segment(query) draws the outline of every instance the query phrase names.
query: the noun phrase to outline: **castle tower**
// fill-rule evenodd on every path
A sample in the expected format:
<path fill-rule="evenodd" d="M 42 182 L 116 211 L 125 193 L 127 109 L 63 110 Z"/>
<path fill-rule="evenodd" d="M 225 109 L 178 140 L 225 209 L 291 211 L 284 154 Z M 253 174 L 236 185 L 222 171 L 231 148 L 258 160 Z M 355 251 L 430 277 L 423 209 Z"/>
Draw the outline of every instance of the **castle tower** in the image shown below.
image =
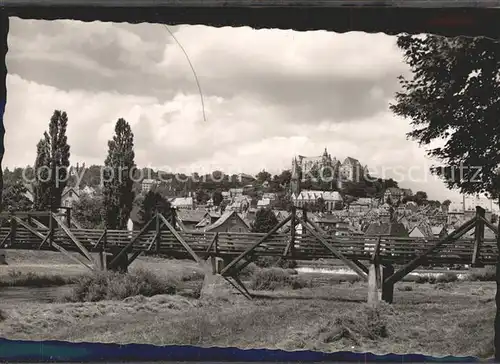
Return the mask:
<path fill-rule="evenodd" d="M 293 194 L 298 195 L 300 192 L 300 173 L 298 163 L 296 158 L 295 157 L 292 161 L 291 179 L 290 188 L 290 192 L 293 196 Z"/>
<path fill-rule="evenodd" d="M 322 157 L 322 166 L 330 166 L 331 162 L 331 157 L 328 153 L 326 146 L 323 154 Z"/>

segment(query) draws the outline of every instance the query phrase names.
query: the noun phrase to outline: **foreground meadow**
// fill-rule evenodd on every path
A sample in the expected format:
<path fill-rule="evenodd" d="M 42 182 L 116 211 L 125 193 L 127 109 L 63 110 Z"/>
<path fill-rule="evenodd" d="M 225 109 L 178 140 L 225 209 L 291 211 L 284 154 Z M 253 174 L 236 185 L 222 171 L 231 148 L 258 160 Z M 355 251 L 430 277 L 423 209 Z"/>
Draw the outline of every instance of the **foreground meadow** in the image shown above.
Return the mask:
<path fill-rule="evenodd" d="M 85 268 L 65 263 L 65 257 L 47 252 L 9 252 L 9 265 L 0 267 L 0 292 L 14 286 L 22 286 L 29 291 L 33 287 L 69 285 L 66 292 L 49 303 L 37 302 L 36 297 L 31 301 L 3 300 L 0 313 L 0 331 L 5 338 L 15 339 L 129 343 L 146 343 L 158 345 L 179 344 L 206 346 L 228 346 L 246 348 L 335 351 L 344 350 L 381 353 L 423 353 L 437 356 L 454 355 L 472 355 L 485 358 L 492 355 L 495 283 L 491 282 L 463 281 L 432 283 L 403 282 L 396 285 L 394 305 L 383 305 L 375 311 L 366 306 L 366 284 L 352 280 L 338 279 L 332 276 L 297 275 L 289 270 L 255 268 L 245 273 L 245 280 L 257 296 L 251 302 L 228 289 L 221 297 L 210 299 L 199 297 L 204 274 L 191 262 L 146 257 L 138 259 L 133 265 L 129 276 L 115 275 L 90 276 Z"/>

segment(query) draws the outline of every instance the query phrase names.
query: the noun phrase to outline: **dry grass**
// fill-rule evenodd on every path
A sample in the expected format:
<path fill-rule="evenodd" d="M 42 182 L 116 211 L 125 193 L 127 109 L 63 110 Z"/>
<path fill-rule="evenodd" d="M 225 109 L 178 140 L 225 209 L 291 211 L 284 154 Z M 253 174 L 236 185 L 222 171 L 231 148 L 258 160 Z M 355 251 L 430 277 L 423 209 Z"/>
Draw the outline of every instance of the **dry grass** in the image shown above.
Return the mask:
<path fill-rule="evenodd" d="M 287 298 L 269 292 L 269 298 L 250 301 L 234 296 L 216 300 L 200 300 L 164 295 L 149 297 L 138 296 L 119 301 L 104 301 L 96 303 L 71 303 L 48 305 L 26 305 L 9 310 L 4 321 L 0 323 L 0 330 L 7 338 L 28 339 L 51 339 L 77 341 L 165 344 L 187 344 L 205 346 L 222 346 L 279 348 L 288 350 L 309 349 L 325 351 L 349 350 L 382 353 L 394 352 L 399 353 L 417 352 L 440 356 L 451 354 L 488 356 L 491 352 L 492 322 L 494 315 L 494 285 L 482 283 L 449 283 L 454 286 L 454 290 L 436 290 L 432 284 L 413 284 L 413 291 L 395 292 L 395 304 L 372 310 L 362 302 L 366 297 L 366 287 L 361 283 L 297 290 Z"/>
<path fill-rule="evenodd" d="M 201 282 L 202 271 L 192 262 L 140 257 L 133 265 L 130 276 L 112 279 L 112 285 L 96 278 L 83 285 L 83 296 L 100 294 L 100 299 L 115 298 L 96 302 L 56 303 L 52 304 L 30 303 L 7 305 L 0 312 L 0 331 L 4 337 L 12 339 L 87 341 L 102 342 L 165 344 L 187 344 L 205 346 L 229 346 L 294 350 L 307 349 L 326 351 L 348 350 L 380 353 L 423 353 L 437 356 L 452 355 L 475 355 L 488 358 L 492 353 L 495 283 L 483 281 L 455 281 L 451 275 L 434 284 L 409 282 L 396 284 L 394 305 L 382 305 L 377 311 L 365 306 L 367 291 L 366 282 L 345 282 L 329 274 L 327 278 L 311 275 L 310 284 L 298 289 L 281 289 L 298 276 L 282 270 L 270 278 L 268 272 L 250 264 L 244 271 L 244 277 L 251 282 L 260 279 L 265 283 L 255 285 L 260 295 L 251 302 L 233 294 L 211 300 L 183 297 L 178 294 L 146 296 L 160 292 L 156 289 L 167 281 L 180 286 Z M 145 268 L 150 272 L 146 289 L 136 278 Z M 106 294 L 98 293 L 102 284 L 108 284 Z M 15 269 L 8 256 L 9 269 Z M 273 287 L 269 282 L 284 282 Z M 142 295 L 120 299 L 137 293 Z M 95 291 L 90 295 L 90 286 Z"/>

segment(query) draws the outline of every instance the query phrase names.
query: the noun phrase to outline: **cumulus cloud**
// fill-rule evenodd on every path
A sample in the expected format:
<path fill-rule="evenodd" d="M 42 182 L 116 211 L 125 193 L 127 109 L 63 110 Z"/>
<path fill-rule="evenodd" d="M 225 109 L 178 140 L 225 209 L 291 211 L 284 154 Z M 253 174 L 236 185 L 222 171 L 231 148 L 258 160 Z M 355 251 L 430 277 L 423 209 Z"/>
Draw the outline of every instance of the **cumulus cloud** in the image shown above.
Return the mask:
<path fill-rule="evenodd" d="M 64 21 L 47 22 L 11 19 L 8 60 L 8 101 L 5 118 L 7 151 L 4 160 L 8 166 L 32 164 L 35 158 L 36 144 L 45 129 L 54 109 L 63 109 L 69 116 L 68 137 L 71 145 L 72 163 L 103 163 L 116 120 L 122 116 L 131 124 L 135 137 L 137 163 L 142 166 L 169 168 L 179 171 L 208 171 L 219 168 L 225 171 L 255 173 L 264 168 L 274 172 L 289 167 L 293 155 L 320 155 L 325 147 L 337 158 L 355 157 L 378 173 L 397 178 L 400 170 L 401 184 L 415 190 L 424 189 L 434 198 L 443 199 L 450 195 L 439 181 L 432 181 L 426 169 L 430 165 L 423 150 L 404 136 L 409 130 L 408 122 L 395 117 L 387 109 L 398 87 L 397 76 L 408 72 L 395 43 L 395 38 L 381 34 L 310 32 L 300 32 L 243 28 L 212 28 L 201 26 L 181 26 L 170 28 L 188 54 L 202 86 L 207 122 L 203 120 L 202 105 L 194 77 L 183 53 L 167 31 L 161 25 L 147 24 L 137 25 Z M 412 181 L 407 177 L 411 166 L 423 176 Z"/>

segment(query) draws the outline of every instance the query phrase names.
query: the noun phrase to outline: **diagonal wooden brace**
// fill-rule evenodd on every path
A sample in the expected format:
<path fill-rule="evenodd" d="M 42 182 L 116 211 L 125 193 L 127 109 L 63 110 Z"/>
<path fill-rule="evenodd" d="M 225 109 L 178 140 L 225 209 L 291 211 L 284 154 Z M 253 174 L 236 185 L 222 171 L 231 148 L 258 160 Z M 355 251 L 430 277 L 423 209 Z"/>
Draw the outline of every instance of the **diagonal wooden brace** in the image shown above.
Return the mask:
<path fill-rule="evenodd" d="M 183 238 L 168 221 L 163 215 L 159 214 L 160 218 L 174 236 L 181 244 L 196 262 L 200 264 L 203 264 L 203 262 L 187 243 Z"/>
<path fill-rule="evenodd" d="M 440 240 L 406 265 L 393 274 L 387 278 L 386 282 L 390 284 L 394 284 L 411 272 L 420 265 L 421 261 L 429 254 L 444 244 L 456 240 L 466 233 L 474 227 L 476 218 L 473 218 L 465 223 L 458 229 L 456 231 Z"/>
<path fill-rule="evenodd" d="M 263 243 L 289 221 L 291 220 L 291 215 L 281 222 L 276 225 L 276 226 L 257 242 L 247 249 L 237 257 L 231 262 L 222 270 L 220 274 L 224 275 L 231 271 L 236 264 L 244 258 L 251 253 L 259 246 Z"/>
<path fill-rule="evenodd" d="M 317 239 L 335 256 L 355 272 L 363 279 L 366 281 L 368 280 L 368 277 L 364 270 L 344 256 L 343 254 L 336 249 L 322 236 L 314 229 L 318 229 L 321 233 L 321 229 L 315 224 L 309 220 L 305 221 L 301 219 L 299 220 L 303 225 L 306 229 L 308 231 Z"/>

